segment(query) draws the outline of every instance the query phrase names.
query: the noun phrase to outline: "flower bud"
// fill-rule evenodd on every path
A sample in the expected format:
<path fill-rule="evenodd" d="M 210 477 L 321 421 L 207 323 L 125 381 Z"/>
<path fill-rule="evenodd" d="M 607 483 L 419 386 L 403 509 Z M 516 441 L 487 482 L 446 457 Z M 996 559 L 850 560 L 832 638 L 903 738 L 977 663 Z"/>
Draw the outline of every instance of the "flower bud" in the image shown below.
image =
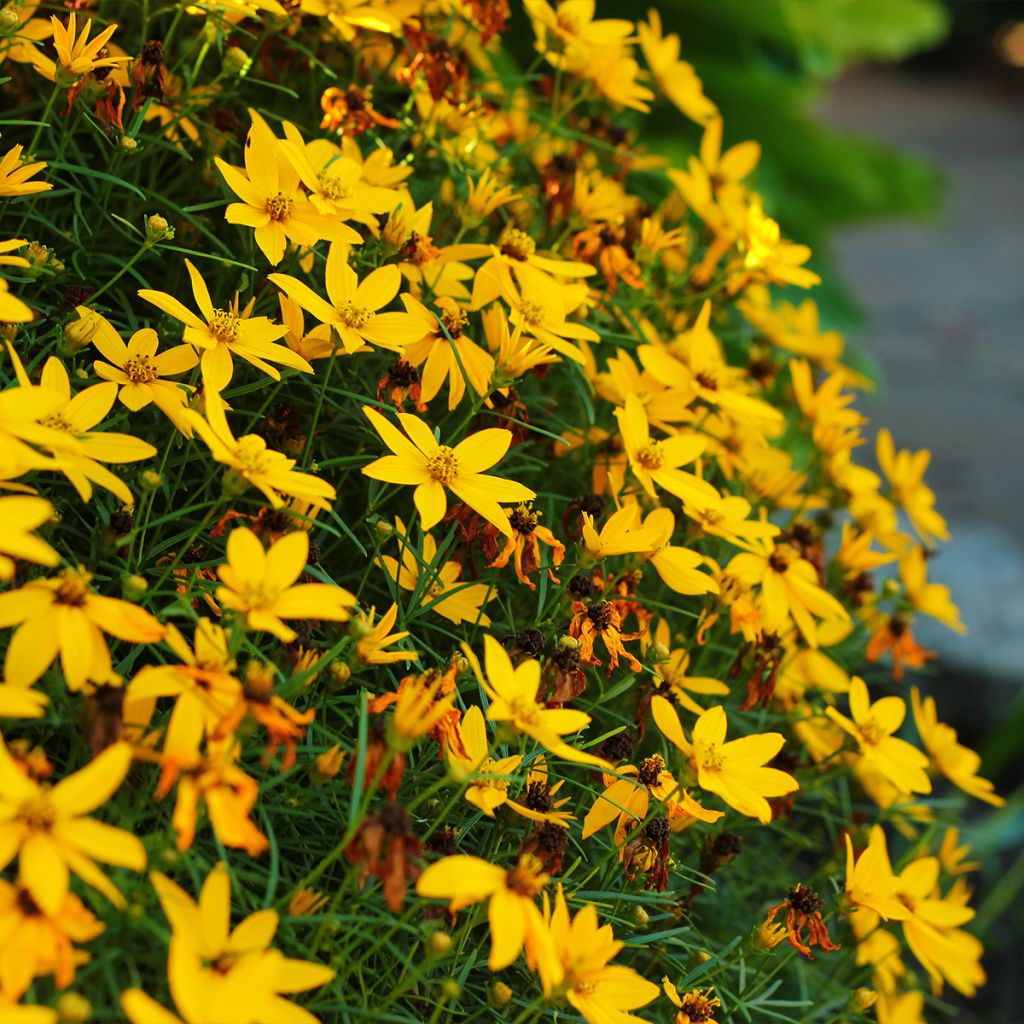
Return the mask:
<path fill-rule="evenodd" d="M 381 519 L 377 519 L 373 525 L 373 529 L 379 539 L 383 541 L 388 539 L 395 533 L 395 529 L 388 521 Z"/>
<path fill-rule="evenodd" d="M 15 28 L 20 24 L 20 17 L 18 11 L 13 4 L 9 4 L 0 10 L 0 32 L 5 32 Z"/>
<path fill-rule="evenodd" d="M 138 143 L 136 139 L 128 135 L 122 135 L 119 140 L 119 148 L 126 153 L 132 153 L 136 151 L 138 147 Z"/>
<path fill-rule="evenodd" d="M 130 601 L 134 603 L 142 599 L 148 591 L 149 585 L 145 578 L 136 574 L 125 575 L 122 579 L 122 595 L 125 600 Z"/>
<path fill-rule="evenodd" d="M 336 659 L 330 663 L 328 670 L 330 678 L 329 688 L 333 690 L 337 690 L 342 688 L 347 685 L 351 678 L 352 674 L 352 668 L 348 663 L 339 659 Z"/>
<path fill-rule="evenodd" d="M 56 1003 L 56 1009 L 59 1020 L 68 1024 L 84 1024 L 91 1019 L 92 1007 L 90 1001 L 81 994 L 72 992 L 62 994 Z"/>
<path fill-rule="evenodd" d="M 862 1012 L 866 1011 L 874 1005 L 878 998 L 878 994 L 875 990 L 864 987 L 859 987 L 853 994 L 851 1001 L 853 1008 Z"/>
<path fill-rule="evenodd" d="M 786 929 L 784 925 L 772 922 L 762 922 L 753 937 L 753 944 L 758 950 L 769 951 L 777 947 L 786 937 Z"/>
<path fill-rule="evenodd" d="M 154 214 L 148 217 L 145 225 L 146 239 L 148 243 L 153 244 L 163 241 L 173 240 L 175 232 L 166 219 L 162 215 Z"/>
<path fill-rule="evenodd" d="M 237 46 L 232 46 L 226 50 L 222 63 L 222 70 L 225 75 L 232 77 L 242 75 L 248 68 L 250 64 L 250 60 L 248 54 L 241 48 Z"/>
<path fill-rule="evenodd" d="M 443 982 L 441 987 L 444 997 L 449 1000 L 454 1000 L 458 998 L 461 993 L 461 987 L 455 978 L 448 978 Z"/>
<path fill-rule="evenodd" d="M 513 991 L 506 983 L 499 981 L 495 981 L 490 988 L 490 1000 L 493 1005 L 500 1007 L 507 1005 L 511 1000 L 513 996 Z"/>
<path fill-rule="evenodd" d="M 427 940 L 427 947 L 429 952 L 436 957 L 441 957 L 447 954 L 450 950 L 453 944 L 452 937 L 447 932 L 441 931 L 434 931 Z"/>
<path fill-rule="evenodd" d="M 647 927 L 650 921 L 650 917 L 645 908 L 641 904 L 636 904 L 632 912 L 632 917 L 635 925 L 639 930 Z"/>
<path fill-rule="evenodd" d="M 72 354 L 76 351 L 86 347 L 91 341 L 99 327 L 99 316 L 89 310 L 86 314 L 79 315 L 79 319 L 71 321 L 65 325 L 63 330 L 64 338 L 64 347 L 68 349 L 68 354 Z"/>
<path fill-rule="evenodd" d="M 315 758 L 311 771 L 311 776 L 314 783 L 325 782 L 337 776 L 340 770 L 346 754 L 337 743 Z"/>
<path fill-rule="evenodd" d="M 146 469 L 139 474 L 138 480 L 141 491 L 152 493 L 159 489 L 162 483 L 162 477 L 160 473 L 151 469 Z"/>

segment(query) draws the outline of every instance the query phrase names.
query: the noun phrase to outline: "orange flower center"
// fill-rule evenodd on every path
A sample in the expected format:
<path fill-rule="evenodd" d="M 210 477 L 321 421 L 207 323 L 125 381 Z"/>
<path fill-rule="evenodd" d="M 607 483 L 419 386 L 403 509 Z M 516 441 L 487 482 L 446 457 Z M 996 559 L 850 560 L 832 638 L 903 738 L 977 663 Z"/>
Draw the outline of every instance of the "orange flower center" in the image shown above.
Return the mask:
<path fill-rule="evenodd" d="M 516 867 L 508 871 L 506 877 L 506 887 L 516 893 L 532 899 L 541 893 L 549 881 L 549 877 L 543 870 L 543 865 L 539 858 L 530 854 L 522 854 Z"/>
<path fill-rule="evenodd" d="M 78 607 L 84 604 L 89 594 L 89 585 L 93 574 L 80 570 L 63 570 L 60 575 L 61 583 L 56 593 L 56 600 L 61 604 Z"/>
<path fill-rule="evenodd" d="M 664 462 L 664 455 L 661 445 L 657 442 L 650 442 L 637 452 L 636 461 L 644 468 L 648 470 L 656 470 L 661 468 Z"/>
<path fill-rule="evenodd" d="M 18 819 L 24 823 L 31 829 L 37 831 L 47 831 L 54 825 L 57 819 L 56 813 L 51 803 L 45 794 L 38 794 L 25 801 L 20 807 L 18 813 Z"/>
<path fill-rule="evenodd" d="M 208 328 L 210 332 L 218 341 L 227 344 L 237 341 L 240 330 L 241 318 L 230 312 L 222 309 L 216 309 L 208 323 Z"/>
<path fill-rule="evenodd" d="M 340 319 L 348 327 L 357 329 L 363 327 L 372 318 L 373 314 L 370 310 L 357 306 L 350 301 L 346 301 L 337 307 L 337 311 Z"/>
<path fill-rule="evenodd" d="M 459 463 L 454 451 L 450 446 L 440 445 L 436 451 L 427 458 L 427 471 L 432 479 L 444 485 L 447 485 L 459 477 Z"/>
<path fill-rule="evenodd" d="M 343 185 L 339 178 L 330 174 L 326 171 L 322 171 L 317 178 L 322 194 L 331 200 L 336 201 L 344 199 L 348 197 L 350 193 L 350 189 Z"/>
<path fill-rule="evenodd" d="M 292 214 L 294 199 L 279 192 L 266 200 L 265 208 L 272 221 L 279 222 L 287 220 Z"/>
<path fill-rule="evenodd" d="M 141 384 L 152 382 L 158 378 L 158 374 L 148 355 L 138 355 L 127 360 L 123 366 L 123 370 L 132 383 Z"/>

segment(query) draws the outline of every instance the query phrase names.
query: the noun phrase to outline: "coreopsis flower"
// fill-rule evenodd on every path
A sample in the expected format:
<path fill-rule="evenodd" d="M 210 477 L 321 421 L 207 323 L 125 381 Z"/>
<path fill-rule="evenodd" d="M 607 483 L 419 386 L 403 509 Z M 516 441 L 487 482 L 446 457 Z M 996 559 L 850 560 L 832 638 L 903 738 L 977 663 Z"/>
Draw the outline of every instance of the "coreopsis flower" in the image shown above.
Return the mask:
<path fill-rule="evenodd" d="M 113 744 L 80 770 L 51 787 L 41 785 L 21 771 L 0 738 L 0 866 L 6 867 L 17 854 L 19 861 L 19 881 L 42 911 L 51 918 L 60 914 L 68 897 L 70 872 L 74 872 L 86 883 L 99 891 L 119 907 L 124 907 L 125 899 L 94 861 L 138 871 L 144 870 L 147 855 L 140 841 L 131 833 L 86 817 L 89 813 L 104 804 L 120 786 L 132 762 L 132 748 L 126 743 Z"/>
<path fill-rule="evenodd" d="M 454 707 L 455 693 L 452 679 L 440 672 L 430 671 L 420 674 L 406 676 L 401 680 L 398 691 L 370 701 L 370 711 L 377 713 L 392 705 L 394 709 L 389 728 L 389 736 L 393 745 L 401 750 L 407 749 L 422 736 L 429 734 L 441 737 L 453 734 L 457 736 L 458 711 Z"/>
<path fill-rule="evenodd" d="M 562 890 L 559 885 L 544 939 L 531 951 L 546 996 L 559 991 L 588 1024 L 633 1024 L 640 1019 L 627 1012 L 646 1005 L 658 996 L 660 989 L 630 968 L 609 963 L 623 947 L 624 943 L 615 939 L 610 925 L 599 926 L 596 907 L 589 902 L 571 919 Z"/>
<path fill-rule="evenodd" d="M 191 345 L 178 345 L 157 354 L 159 339 L 155 330 L 147 327 L 136 331 L 126 344 L 107 319 L 83 307 L 77 307 L 80 317 L 95 316 L 97 321 L 91 341 L 107 362 L 98 360 L 92 365 L 97 376 L 119 385 L 118 399 L 125 407 L 134 412 L 154 403 L 182 433 L 191 437 L 191 426 L 181 414 L 192 388 L 167 379 L 192 369 L 200 360 Z"/>
<path fill-rule="evenodd" d="M 491 938 L 491 947 L 488 963 L 492 971 L 501 970 L 514 962 L 526 944 L 528 948 L 544 934 L 544 921 L 535 899 L 547 886 L 549 878 L 538 858 L 530 854 L 521 854 L 515 868 L 507 869 L 473 856 L 461 855 L 448 856 L 427 867 L 420 876 L 416 886 L 418 894 L 423 897 L 448 899 L 451 913 L 487 899 Z"/>
<path fill-rule="evenodd" d="M 721 124 L 715 104 L 704 95 L 702 83 L 691 64 L 679 59 L 680 40 L 677 34 L 664 35 L 660 16 L 657 10 L 652 8 L 648 12 L 648 22 L 639 22 L 636 27 L 639 43 L 649 69 L 661 93 L 686 116 L 697 123 L 706 125 L 705 136 L 711 124 Z M 755 164 L 759 153 L 753 159 Z"/>
<path fill-rule="evenodd" d="M 414 502 L 420 515 L 422 528 L 427 531 L 441 521 L 447 510 L 446 488 L 506 536 L 511 536 L 512 530 L 507 513 L 500 506 L 500 502 L 530 501 L 536 497 L 535 492 L 516 482 L 483 473 L 502 459 L 512 442 L 512 432 L 499 428 L 489 428 L 470 435 L 453 448 L 438 442 L 426 422 L 411 414 L 398 413 L 398 418 L 405 432 L 401 432 L 372 407 L 363 406 L 363 411 L 392 454 L 377 459 L 361 469 L 364 475 L 386 482 L 415 486 Z"/>
<path fill-rule="evenodd" d="M 813 959 L 810 947 L 817 946 L 825 953 L 839 950 L 840 946 L 833 944 L 821 914 L 825 903 L 815 891 L 799 883 L 790 889 L 785 900 L 769 909 L 763 927 L 770 927 L 781 910 L 786 909 L 786 937 L 791 946 L 809 959 Z"/>
<path fill-rule="evenodd" d="M 651 705 L 654 720 L 662 734 L 688 758 L 696 771 L 700 787 L 721 797 L 724 801 L 742 814 L 756 818 L 764 824 L 772 822 L 772 811 L 766 797 L 778 797 L 799 790 L 799 783 L 791 775 L 778 769 L 764 767 L 784 746 L 784 737 L 778 733 L 757 733 L 726 742 L 727 718 L 724 708 L 716 706 L 702 713 L 692 729 L 692 742 L 686 740 L 678 715 L 672 704 L 660 695 L 654 695 Z"/>
<path fill-rule="evenodd" d="M 315 293 L 308 285 L 289 275 L 271 274 L 267 278 L 319 321 L 333 329 L 346 353 L 351 354 L 366 344 L 396 350 L 421 339 L 424 333 L 421 322 L 407 312 L 381 312 L 398 294 L 401 284 L 401 273 L 395 265 L 389 264 L 373 270 L 361 282 L 347 260 L 347 247 L 335 243 L 330 246 L 325 271 L 326 300 Z"/>
<path fill-rule="evenodd" d="M 14 146 L 0 158 L 0 198 L 10 198 L 35 194 L 52 189 L 52 183 L 39 180 L 29 180 L 48 166 L 44 161 L 28 161 L 23 158 L 23 146 L 19 144 Z"/>
<path fill-rule="evenodd" d="M 402 194 L 394 189 L 371 184 L 363 178 L 364 167 L 361 162 L 343 154 L 342 149 L 329 139 L 315 139 L 307 144 L 298 129 L 288 121 L 283 121 L 282 126 L 286 139 L 280 143 L 281 149 L 294 166 L 309 194 L 309 202 L 326 218 L 357 221 L 369 225 L 376 223 L 374 215 L 391 211 L 401 200 Z M 360 242 L 358 237 L 349 241 Z"/>
<path fill-rule="evenodd" d="M 595 529 L 594 516 L 587 512 L 582 513 L 583 522 L 581 535 L 587 553 L 597 560 L 617 555 L 646 553 L 654 546 L 656 535 L 653 528 L 647 527 L 641 521 L 640 508 L 637 503 L 631 502 L 622 506 L 613 513 L 599 531 Z"/>
<path fill-rule="evenodd" d="M 987 979 L 980 962 L 983 950 L 980 940 L 959 928 L 974 917 L 974 911 L 965 905 L 966 896 L 952 888 L 944 899 L 938 887 L 940 864 L 938 858 L 925 856 L 912 861 L 897 877 L 898 896 L 911 912 L 910 916 L 902 921 L 903 933 L 911 950 L 928 973 L 934 993 L 939 994 L 945 981 L 964 996 L 971 997 Z"/>
<path fill-rule="evenodd" d="M 452 748 L 449 752 L 449 765 L 454 780 L 466 782 L 465 799 L 491 818 L 498 807 L 506 806 L 532 820 L 547 820 L 551 818 L 567 828 L 566 814 L 546 815 L 511 799 L 508 792 L 514 774 L 523 760 L 522 754 L 497 759 L 491 758 L 483 712 L 475 704 L 463 715 L 458 728 L 461 740 L 461 749 Z M 529 790 L 525 796 L 529 802 Z"/>
<path fill-rule="evenodd" d="M 375 621 L 375 610 L 371 609 L 367 614 L 360 613 L 353 618 L 350 631 L 356 638 L 354 653 L 357 660 L 364 666 L 391 664 L 403 661 L 416 661 L 420 652 L 404 649 L 388 649 L 399 643 L 410 635 L 407 630 L 392 631 L 397 621 L 398 605 L 393 603 L 389 609 Z"/>
<path fill-rule="evenodd" d="M 462 646 L 478 681 L 490 700 L 486 715 L 489 721 L 507 724 L 511 728 L 531 737 L 553 754 L 565 760 L 602 768 L 611 768 L 606 760 L 578 750 L 566 743 L 562 737 L 585 729 L 591 719 L 585 712 L 564 708 L 548 708 L 538 700 L 541 678 L 541 664 L 533 659 L 524 659 L 515 667 L 500 643 L 488 634 L 484 636 L 484 673 L 475 654 L 466 644 Z"/>
<path fill-rule="evenodd" d="M 672 1024 L 718 1024 L 714 1019 L 714 1012 L 721 1007 L 721 1002 L 714 994 L 714 988 L 689 990 L 681 995 L 675 985 L 665 976 L 662 983 L 665 996 L 679 1009 Z"/>
<path fill-rule="evenodd" d="M 934 652 L 919 645 L 914 637 L 911 618 L 904 614 L 889 614 L 871 611 L 866 617 L 866 624 L 872 631 L 865 654 L 867 661 L 872 664 L 888 653 L 892 662 L 892 676 L 898 682 L 903 680 L 906 668 L 918 669 L 937 656 Z"/>
<path fill-rule="evenodd" d="M 670 830 L 676 832 L 698 821 L 713 823 L 722 818 L 722 812 L 707 810 L 694 800 L 667 769 L 663 758 L 656 754 L 633 765 L 623 765 L 603 774 L 604 790 L 595 801 L 583 822 L 583 839 L 587 838 L 616 820 L 615 843 L 621 845 L 635 826 L 647 818 L 652 797 L 662 805 Z"/>
<path fill-rule="evenodd" d="M 443 383 L 448 382 L 448 408 L 453 411 L 463 399 L 468 384 L 478 396 L 487 394 L 494 367 L 494 360 L 491 355 L 466 336 L 463 331 L 467 323 L 466 315 L 452 298 L 442 297 L 435 301 L 440 312 L 436 315 L 415 298 L 406 294 L 401 297 L 407 312 L 421 323 L 423 333 L 420 340 L 406 346 L 403 352 L 403 359 L 420 370 L 421 401 L 429 403 L 438 393 Z"/>
<path fill-rule="evenodd" d="M 499 303 L 494 303 L 483 310 L 481 317 L 487 342 L 494 359 L 494 369 L 491 385 L 502 394 L 508 394 L 510 385 L 535 368 L 559 361 L 560 357 L 551 347 L 542 343 L 528 334 L 524 335 L 522 321 L 510 333 L 507 315 Z"/>
<path fill-rule="evenodd" d="M 927 567 L 924 550 L 920 547 L 914 547 L 901 558 L 899 564 L 900 576 L 907 598 L 916 610 L 933 618 L 959 633 L 966 633 L 966 628 L 961 620 L 959 610 L 952 601 L 949 588 L 944 585 L 927 581 Z"/>
<path fill-rule="evenodd" d="M 456 625 L 466 622 L 487 626 L 492 622 L 482 606 L 495 596 L 493 589 L 486 583 L 470 583 L 461 580 L 462 566 L 455 560 L 439 561 L 437 553 L 437 541 L 429 534 L 423 534 L 420 553 L 413 548 L 408 538 L 405 525 L 400 518 L 396 518 L 396 533 L 401 545 L 401 563 L 389 554 L 380 556 L 380 563 L 391 578 L 401 589 L 420 594 L 420 604 Z"/>
<path fill-rule="evenodd" d="M 67 892 L 62 903 L 55 912 L 47 912 L 38 905 L 28 888 L 21 884 L 16 885 L 0 880 L 0 985 L 7 999 L 18 1000 L 28 990 L 34 978 L 52 975 L 58 988 L 66 988 L 74 981 L 76 966 L 89 961 L 89 953 L 75 947 L 74 943 L 89 942 L 101 934 L 105 927 L 73 893 Z"/>
<path fill-rule="evenodd" d="M 938 540 L 948 541 L 950 536 L 946 521 L 934 508 L 935 494 L 924 482 L 924 475 L 930 463 L 931 453 L 926 448 L 914 453 L 908 450 L 896 450 L 891 431 L 882 428 L 878 433 L 876 450 L 879 466 L 889 483 L 892 500 L 905 511 L 914 529 L 926 545 L 933 547 Z"/>
<path fill-rule="evenodd" d="M 291 151 L 285 149 L 258 112 L 250 108 L 251 125 L 244 149 L 245 169 L 237 168 L 215 156 L 215 163 L 228 186 L 241 201 L 229 204 L 224 217 L 230 223 L 253 228 L 256 244 L 274 267 L 282 261 L 288 242 L 307 249 L 323 239 L 357 245 L 362 240 L 360 235 L 335 217 L 326 215 L 314 206 L 301 187 L 300 171 L 294 166 Z"/>
<path fill-rule="evenodd" d="M 16 627 L 5 656 L 4 673 L 7 682 L 24 687 L 31 686 L 59 656 L 63 674 L 68 687 L 73 691 L 81 690 L 88 680 L 104 683 L 111 678 L 113 671 L 105 634 L 136 644 L 158 642 L 166 630 L 152 615 L 131 602 L 96 594 L 91 588 L 92 574 L 81 568 L 63 570 L 56 578 L 32 580 L 19 589 L 0 594 L 0 628 Z"/>
<path fill-rule="evenodd" d="M 818 274 L 803 266 L 811 257 L 811 250 L 808 246 L 783 240 L 778 222 L 765 215 L 761 202 L 756 198 L 747 208 L 740 232 L 739 245 L 742 256 L 739 269 L 730 276 L 729 288 L 731 292 L 739 291 L 752 281 L 807 288 L 820 283 L 821 279 Z"/>
<path fill-rule="evenodd" d="M 978 774 L 981 764 L 981 758 L 976 752 L 958 742 L 956 730 L 938 720 L 935 699 L 929 696 L 922 700 L 918 687 L 913 687 L 912 692 L 912 707 L 914 719 L 923 745 L 934 767 L 966 793 L 995 806 L 1003 806 L 1006 801 L 995 792 L 993 783 Z"/>
<path fill-rule="evenodd" d="M 613 601 L 601 600 L 587 605 L 582 602 L 574 602 L 573 607 L 574 614 L 570 624 L 569 635 L 579 641 L 580 658 L 586 663 L 601 665 L 594 652 L 595 643 L 600 639 L 609 656 L 608 673 L 618 667 L 620 656 L 626 659 L 633 671 L 641 671 L 640 662 L 624 646 L 625 642 L 641 638 L 642 632 L 628 633 L 622 631 L 623 614 Z"/>
<path fill-rule="evenodd" d="M 241 696 L 242 685 L 235 675 L 235 663 L 230 653 L 227 635 L 222 627 L 206 618 L 200 618 L 196 624 L 192 648 L 173 624 L 167 626 L 164 641 L 180 661 L 176 663 L 143 666 L 126 687 L 125 706 L 166 697 L 174 698 L 175 703 L 164 730 L 163 758 L 175 758 L 185 763 L 194 760 L 204 739 L 212 734 Z"/>
<path fill-rule="evenodd" d="M 502 550 L 498 551 L 493 537 L 488 538 L 485 530 L 485 548 L 493 557 L 487 568 L 505 568 L 512 559 L 517 579 L 536 591 L 536 585 L 529 578 L 529 574 L 537 571 L 541 566 L 540 543 L 544 544 L 551 549 L 551 561 L 547 569 L 550 580 L 555 583 L 559 582 L 553 571 L 564 559 L 565 547 L 547 527 L 540 526 L 538 521 L 541 514 L 526 504 L 520 504 L 513 509 L 509 516 L 512 534 L 506 541 Z"/>
<path fill-rule="evenodd" d="M 871 828 L 869 845 L 856 857 L 850 834 L 844 834 L 847 852 L 845 894 L 854 907 L 870 911 L 887 920 L 905 920 L 911 916 L 910 909 L 898 898 L 898 881 L 891 867 L 884 830 L 878 824 Z"/>
<path fill-rule="evenodd" d="M 691 595 L 719 592 L 719 585 L 712 576 L 699 570 L 705 563 L 704 557 L 695 551 L 670 543 L 676 524 L 674 515 L 669 508 L 660 508 L 650 511 L 643 523 L 643 529 L 650 532 L 653 539 L 647 558 L 665 584 L 676 593 Z"/>
<path fill-rule="evenodd" d="M 713 678 L 688 675 L 692 654 L 683 648 L 669 649 L 670 638 L 668 621 L 662 618 L 655 631 L 655 641 L 666 653 L 665 659 L 657 664 L 654 670 L 659 690 L 668 691 L 672 700 L 698 716 L 707 710 L 690 697 L 690 693 L 715 696 L 724 696 L 731 692 L 728 685 Z"/>
<path fill-rule="evenodd" d="M 589 64 L 595 51 L 611 45 L 624 43 L 633 31 L 633 23 L 624 19 L 594 19 L 596 6 L 593 0 L 561 0 L 554 9 L 546 0 L 531 0 L 526 6 L 536 35 L 536 48 L 554 66 L 570 72 L 579 72 Z"/>
<path fill-rule="evenodd" d="M 292 469 L 297 462 L 282 453 L 268 448 L 265 439 L 255 434 L 248 434 L 236 439 L 227 421 L 224 403 L 217 394 L 209 394 L 205 400 L 206 420 L 192 409 L 183 413 L 193 429 L 207 445 L 214 459 L 227 467 L 229 471 L 225 478 L 225 485 L 236 494 L 250 485 L 260 490 L 275 510 L 285 506 L 283 495 L 308 502 L 313 508 L 326 509 L 336 496 L 335 488 L 321 478 Z"/>
<path fill-rule="evenodd" d="M 857 741 L 861 755 L 902 793 L 930 793 L 932 788 L 927 774 L 928 758 L 914 746 L 894 735 L 901 726 L 906 714 L 906 702 L 901 698 L 893 696 L 884 697 L 871 704 L 866 684 L 856 675 L 851 680 L 849 695 L 851 718 L 842 714 L 833 707 L 826 708 L 827 715 Z"/>
<path fill-rule="evenodd" d="M 291 960 L 270 946 L 279 922 L 278 912 L 269 909 L 256 912 L 231 929 L 231 880 L 226 865 L 221 861 L 207 874 L 197 903 L 175 882 L 156 871 L 150 876 L 172 930 L 168 954 L 168 976 L 172 999 L 186 1024 L 202 1024 L 213 1021 L 274 1020 L 313 1024 L 318 1019 L 283 996 L 316 988 L 330 981 L 336 972 L 312 961 Z M 132 1024 L 169 1021 L 173 1016 L 138 988 L 122 992 L 121 1005 Z"/>
<path fill-rule="evenodd" d="M 93 482 L 111 492 L 127 505 L 133 502 L 131 490 L 102 463 L 131 463 L 156 455 L 156 448 L 132 435 L 92 429 L 106 417 L 117 396 L 117 386 L 109 383 L 95 385 L 72 395 L 69 372 L 58 358 L 51 356 L 44 365 L 38 386 L 32 385 L 20 359 L 11 347 L 9 351 L 18 383 L 17 391 L 23 394 L 23 402 L 12 399 L 24 411 L 34 408 L 39 412 L 35 422 L 45 430 L 36 432 L 28 439 L 48 451 L 56 461 L 49 466 L 63 472 L 84 501 L 91 500 Z"/>
<path fill-rule="evenodd" d="M 818 645 L 818 625 L 814 619 L 849 621 L 849 614 L 840 602 L 819 585 L 816 568 L 788 544 L 766 545 L 759 552 L 746 551 L 734 556 L 725 571 L 748 587 L 759 586 L 758 602 L 764 616 L 765 629 L 784 634 L 791 620 L 812 648 Z"/>
<path fill-rule="evenodd" d="M 488 218 L 499 208 L 520 198 L 513 185 L 504 182 L 487 165 L 476 180 L 467 175 L 468 193 L 466 203 L 469 210 L 479 218 Z"/>
<path fill-rule="evenodd" d="M 87 19 L 79 34 L 75 11 L 72 10 L 65 25 L 55 16 L 51 17 L 53 44 L 56 51 L 55 80 L 59 85 L 66 86 L 72 85 L 86 75 L 105 68 L 116 68 L 118 64 L 130 61 L 130 56 L 103 56 L 107 44 L 118 27 L 113 23 L 90 40 L 93 23 L 92 19 Z"/>
<path fill-rule="evenodd" d="M 230 308 L 215 307 L 204 278 L 187 258 L 185 264 L 189 274 L 194 298 L 202 316 L 197 315 L 168 293 L 150 289 L 139 289 L 138 296 L 185 325 L 183 336 L 185 341 L 201 351 L 200 364 L 205 386 L 209 391 L 220 392 L 230 383 L 234 372 L 233 356 L 238 356 L 277 381 L 281 374 L 272 364 L 277 364 L 309 373 L 314 372 L 307 361 L 285 345 L 273 344 L 288 333 L 288 328 L 265 317 L 250 317 L 253 300 L 245 309 L 239 311 L 237 294 Z"/>
<path fill-rule="evenodd" d="M 350 618 L 349 609 L 356 605 L 356 598 L 343 588 L 324 583 L 296 583 L 305 570 L 309 549 L 309 534 L 302 529 L 288 534 L 265 549 L 252 530 L 242 527 L 232 531 L 228 539 L 226 553 L 227 563 L 218 567 L 218 575 L 223 585 L 217 589 L 216 597 L 221 606 L 242 615 L 248 629 L 270 632 L 285 644 L 296 640 L 297 633 L 284 623 L 283 619 L 308 619 L 344 622 Z"/>
<path fill-rule="evenodd" d="M 719 493 L 711 484 L 679 468 L 696 460 L 708 446 L 705 439 L 695 433 L 678 433 L 661 440 L 652 439 L 647 415 L 640 398 L 629 394 L 623 407 L 614 411 L 633 475 L 651 498 L 657 497 L 657 487 L 673 494 L 695 508 L 715 508 L 722 502 Z"/>
<path fill-rule="evenodd" d="M 54 514 L 53 506 L 43 498 L 26 495 L 0 497 L 0 520 L 3 524 L 3 530 L 0 534 L 0 580 L 10 580 L 14 576 L 16 565 L 15 560 L 22 560 L 54 568 L 61 561 L 58 553 L 46 542 L 34 535 L 34 531 L 51 519 Z"/>

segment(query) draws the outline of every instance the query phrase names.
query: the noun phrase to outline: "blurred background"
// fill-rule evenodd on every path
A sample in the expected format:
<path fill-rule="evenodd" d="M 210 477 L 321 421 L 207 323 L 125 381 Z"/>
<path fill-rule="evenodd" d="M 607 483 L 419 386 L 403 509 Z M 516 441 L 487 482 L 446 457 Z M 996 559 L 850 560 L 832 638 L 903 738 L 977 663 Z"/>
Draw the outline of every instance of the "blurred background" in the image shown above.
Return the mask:
<path fill-rule="evenodd" d="M 839 328 L 880 385 L 863 407 L 875 427 L 890 426 L 899 447 L 933 449 L 929 480 L 954 535 L 929 569 L 930 577 L 951 586 L 969 630 L 966 637 L 920 622 L 917 639 L 940 654 L 929 670 L 941 713 L 984 758 L 984 775 L 993 779 L 1009 804 L 999 812 L 974 802 L 967 838 L 987 867 L 977 880 L 975 931 L 984 938 L 989 984 L 971 1004 L 958 1005 L 954 1020 L 998 1024 L 1024 1021 L 1024 974 L 1020 951 L 1024 933 L 1024 646 L 1024 269 L 1024 1 L 1011 0 L 656 0 L 666 31 L 680 34 L 683 58 L 693 63 L 724 117 L 726 145 L 753 137 L 764 147 L 757 183 L 788 236 L 812 244 L 825 284 L 814 292 L 828 326 Z M 692 139 L 679 139 L 679 117 L 660 107 L 654 117 L 663 151 L 692 152 Z M 639 18 L 643 11 L 628 0 L 599 0 L 599 15 Z"/>

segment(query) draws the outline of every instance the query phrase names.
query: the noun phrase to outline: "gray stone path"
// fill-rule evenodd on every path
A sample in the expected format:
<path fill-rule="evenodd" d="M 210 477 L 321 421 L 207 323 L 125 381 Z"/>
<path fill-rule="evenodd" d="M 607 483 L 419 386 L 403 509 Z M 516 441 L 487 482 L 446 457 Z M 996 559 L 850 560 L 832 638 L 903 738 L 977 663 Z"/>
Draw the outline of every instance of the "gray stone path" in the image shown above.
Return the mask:
<path fill-rule="evenodd" d="M 1024 95 L 973 79 L 951 80 L 883 69 L 858 71 L 837 84 L 823 113 L 835 126 L 884 140 L 936 163 L 949 182 L 945 208 L 936 224 L 892 223 L 847 229 L 835 240 L 836 263 L 871 317 L 866 333 L 855 340 L 880 362 L 886 383 L 884 392 L 865 401 L 865 411 L 876 425 L 889 425 L 899 446 L 933 449 L 930 482 L 938 494 L 938 506 L 950 522 L 954 538 L 937 561 L 932 575 L 952 586 L 971 634 L 966 640 L 940 628 L 921 635 L 951 661 L 978 666 L 1015 681 L 1024 680 Z"/>

